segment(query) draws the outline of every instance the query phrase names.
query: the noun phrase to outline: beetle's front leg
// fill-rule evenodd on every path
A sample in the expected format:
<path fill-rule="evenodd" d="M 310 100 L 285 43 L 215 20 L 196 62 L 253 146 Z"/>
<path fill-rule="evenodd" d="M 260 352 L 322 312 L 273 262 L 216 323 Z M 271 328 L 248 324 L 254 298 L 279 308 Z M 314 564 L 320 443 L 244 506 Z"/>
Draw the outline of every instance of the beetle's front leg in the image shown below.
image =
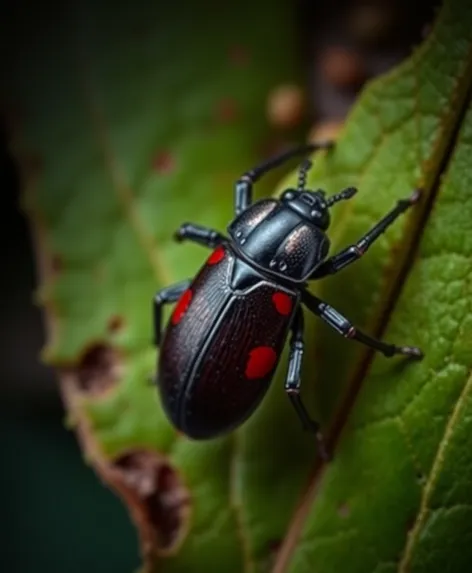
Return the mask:
<path fill-rule="evenodd" d="M 299 306 L 292 328 L 292 336 L 290 342 L 290 353 L 288 369 L 285 385 L 285 389 L 290 400 L 295 409 L 304 429 L 315 433 L 320 457 L 327 461 L 330 457 L 322 434 L 319 429 L 319 424 L 311 418 L 300 396 L 302 363 L 304 347 L 304 341 L 303 337 L 304 331 L 304 325 L 303 310 Z"/>
<path fill-rule="evenodd" d="M 191 223 L 183 223 L 174 235 L 174 239 L 179 242 L 183 242 L 185 239 L 213 249 L 226 239 L 222 234 L 215 230 Z"/>
<path fill-rule="evenodd" d="M 190 280 L 185 280 L 160 290 L 155 296 L 153 302 L 154 332 L 154 342 L 155 346 L 159 347 L 161 339 L 162 327 L 162 309 L 163 305 L 176 302 L 180 297 L 188 288 L 191 282 Z"/>
<path fill-rule="evenodd" d="M 252 195 L 253 185 L 258 181 L 260 177 L 294 157 L 318 150 L 332 148 L 335 144 L 331 141 L 301 145 L 282 152 L 275 156 L 269 159 L 242 175 L 235 185 L 234 199 L 235 215 L 237 216 L 250 206 L 252 202 Z"/>
<path fill-rule="evenodd" d="M 355 244 L 351 245 L 325 261 L 317 268 L 309 280 L 318 279 L 330 274 L 334 274 L 360 259 L 365 253 L 384 232 L 395 222 L 398 217 L 412 206 L 419 201 L 421 195 L 420 190 L 415 190 L 409 198 L 403 199 L 398 201 L 396 206 Z"/>

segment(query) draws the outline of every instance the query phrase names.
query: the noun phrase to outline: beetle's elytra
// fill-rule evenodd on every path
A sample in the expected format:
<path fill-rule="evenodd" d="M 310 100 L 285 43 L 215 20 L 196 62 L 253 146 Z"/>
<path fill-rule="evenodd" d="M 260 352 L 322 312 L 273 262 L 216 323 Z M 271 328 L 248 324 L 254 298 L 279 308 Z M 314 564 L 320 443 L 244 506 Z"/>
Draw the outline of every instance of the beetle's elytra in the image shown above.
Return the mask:
<path fill-rule="evenodd" d="M 252 203 L 252 187 L 259 177 L 290 158 L 322 148 L 329 149 L 332 143 L 298 147 L 280 154 L 243 175 L 235 185 L 235 219 L 228 225 L 228 238 L 214 230 L 188 223 L 181 226 L 174 237 L 179 241 L 190 240 L 214 250 L 196 276 L 161 290 L 154 298 L 155 344 L 160 348 L 157 382 L 164 409 L 172 422 L 182 432 L 193 439 L 208 439 L 232 431 L 246 420 L 258 406 L 266 393 L 278 364 L 287 336 L 291 331 L 289 360 L 285 389 L 304 427 L 316 433 L 320 455 L 327 459 L 328 455 L 318 423 L 311 419 L 300 397 L 301 371 L 303 351 L 304 309 L 311 311 L 342 335 L 360 342 L 390 357 L 399 354 L 419 359 L 423 354 L 417 347 L 398 346 L 375 339 L 354 327 L 347 318 L 308 291 L 308 282 L 337 272 L 359 259 L 383 232 L 421 196 L 418 190 L 406 199 L 398 201 L 394 208 L 356 243 L 328 258 L 330 243 L 326 233 L 330 222 L 329 209 L 340 200 L 350 199 L 356 192 L 355 188 L 348 188 L 328 198 L 323 191 L 305 189 L 306 176 L 311 164 L 307 159 L 301 164 L 297 189 L 287 189 L 278 199 L 270 198 Z M 162 305 L 177 302 L 162 338 Z"/>

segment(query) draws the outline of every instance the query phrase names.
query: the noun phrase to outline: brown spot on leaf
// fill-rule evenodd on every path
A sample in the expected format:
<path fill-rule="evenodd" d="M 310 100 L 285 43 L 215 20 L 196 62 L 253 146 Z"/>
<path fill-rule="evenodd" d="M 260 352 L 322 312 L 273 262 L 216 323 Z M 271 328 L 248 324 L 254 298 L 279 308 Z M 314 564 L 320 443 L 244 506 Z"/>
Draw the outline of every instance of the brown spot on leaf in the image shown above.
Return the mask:
<path fill-rule="evenodd" d="M 339 506 L 337 511 L 338 515 L 342 518 L 347 518 L 350 514 L 350 508 L 347 503 L 345 503 Z"/>
<path fill-rule="evenodd" d="M 152 162 L 152 168 L 160 174 L 167 174 L 172 172 L 175 167 L 175 162 L 174 158 L 170 152 L 166 151 L 161 151 L 157 153 Z"/>
<path fill-rule="evenodd" d="M 53 254 L 51 258 L 51 269 L 53 273 L 54 274 L 58 274 L 63 270 L 64 266 L 64 264 L 62 256 L 58 254 Z"/>
<path fill-rule="evenodd" d="M 224 98 L 218 102 L 216 110 L 217 119 L 222 123 L 230 123 L 236 120 L 238 116 L 238 108 L 236 103 L 234 99 L 228 98 Z"/>
<path fill-rule="evenodd" d="M 248 50 L 244 47 L 240 45 L 235 45 L 230 49 L 229 58 L 233 65 L 241 67 L 247 65 L 249 62 L 249 54 Z"/>
<path fill-rule="evenodd" d="M 319 65 L 321 72 L 326 80 L 334 86 L 340 89 L 358 89 L 366 79 L 367 73 L 364 60 L 361 54 L 350 48 L 342 46 L 333 45 L 325 48 L 319 60 Z"/>
<path fill-rule="evenodd" d="M 276 87 L 269 93 L 267 101 L 267 116 L 271 125 L 278 128 L 292 128 L 300 124 L 306 109 L 306 99 L 304 91 L 299 86 L 290 84 L 284 84 Z"/>
<path fill-rule="evenodd" d="M 119 332 L 124 326 L 124 322 L 125 322 L 123 317 L 119 315 L 114 315 L 109 318 L 107 325 L 109 332 L 113 334 Z"/>
<path fill-rule="evenodd" d="M 154 452 L 142 450 L 128 453 L 116 459 L 113 466 L 123 485 L 127 489 L 128 497 L 132 497 L 136 515 L 149 546 L 161 553 L 168 554 L 175 551 L 185 535 L 189 521 L 190 507 L 190 496 L 188 491 L 184 486 L 175 468 L 171 466 L 169 462 Z"/>
<path fill-rule="evenodd" d="M 88 349 L 82 357 L 76 369 L 75 375 L 76 385 L 80 391 L 92 394 L 100 394 L 106 391 L 115 385 L 121 376 L 122 370 L 122 363 L 121 358 L 116 350 L 105 344 L 95 344 Z"/>

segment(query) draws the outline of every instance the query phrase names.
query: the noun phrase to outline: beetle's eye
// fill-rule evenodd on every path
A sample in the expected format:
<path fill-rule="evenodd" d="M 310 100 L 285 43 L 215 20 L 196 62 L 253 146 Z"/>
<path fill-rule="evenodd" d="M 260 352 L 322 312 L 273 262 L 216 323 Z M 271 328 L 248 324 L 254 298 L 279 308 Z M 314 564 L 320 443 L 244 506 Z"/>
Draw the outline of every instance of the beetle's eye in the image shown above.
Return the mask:
<path fill-rule="evenodd" d="M 284 192 L 282 196 L 282 199 L 287 200 L 289 201 L 294 199 L 295 198 L 295 194 L 293 191 L 289 190 L 288 190 Z"/>

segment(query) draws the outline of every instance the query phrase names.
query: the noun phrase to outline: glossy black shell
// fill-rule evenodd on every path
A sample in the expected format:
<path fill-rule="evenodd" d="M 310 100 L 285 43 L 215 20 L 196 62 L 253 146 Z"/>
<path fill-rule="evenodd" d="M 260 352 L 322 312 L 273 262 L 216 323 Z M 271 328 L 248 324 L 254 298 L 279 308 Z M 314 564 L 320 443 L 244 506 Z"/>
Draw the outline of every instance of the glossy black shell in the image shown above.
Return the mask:
<path fill-rule="evenodd" d="M 208 259 L 193 281 L 184 297 L 189 303 L 187 307 L 178 304 L 168 325 L 162 344 L 158 368 L 159 390 L 164 408 L 175 426 L 188 436 L 195 439 L 212 438 L 232 430 L 244 422 L 258 406 L 266 393 L 277 365 L 295 312 L 299 303 L 299 293 L 270 281 L 239 258 L 228 244 Z M 270 347 L 275 352 L 276 360 L 268 373 L 260 378 L 246 376 L 251 353 L 257 347 Z M 276 309 L 273 296 L 280 292 L 288 304 L 283 313 Z"/>
<path fill-rule="evenodd" d="M 252 261 L 252 263 L 276 276 L 294 283 L 303 283 L 316 269 L 328 253 L 330 244 L 329 240 L 324 232 L 278 200 L 272 199 L 264 199 L 255 203 L 236 218 L 228 227 L 228 232 L 233 240 L 235 245 L 242 255 Z"/>

